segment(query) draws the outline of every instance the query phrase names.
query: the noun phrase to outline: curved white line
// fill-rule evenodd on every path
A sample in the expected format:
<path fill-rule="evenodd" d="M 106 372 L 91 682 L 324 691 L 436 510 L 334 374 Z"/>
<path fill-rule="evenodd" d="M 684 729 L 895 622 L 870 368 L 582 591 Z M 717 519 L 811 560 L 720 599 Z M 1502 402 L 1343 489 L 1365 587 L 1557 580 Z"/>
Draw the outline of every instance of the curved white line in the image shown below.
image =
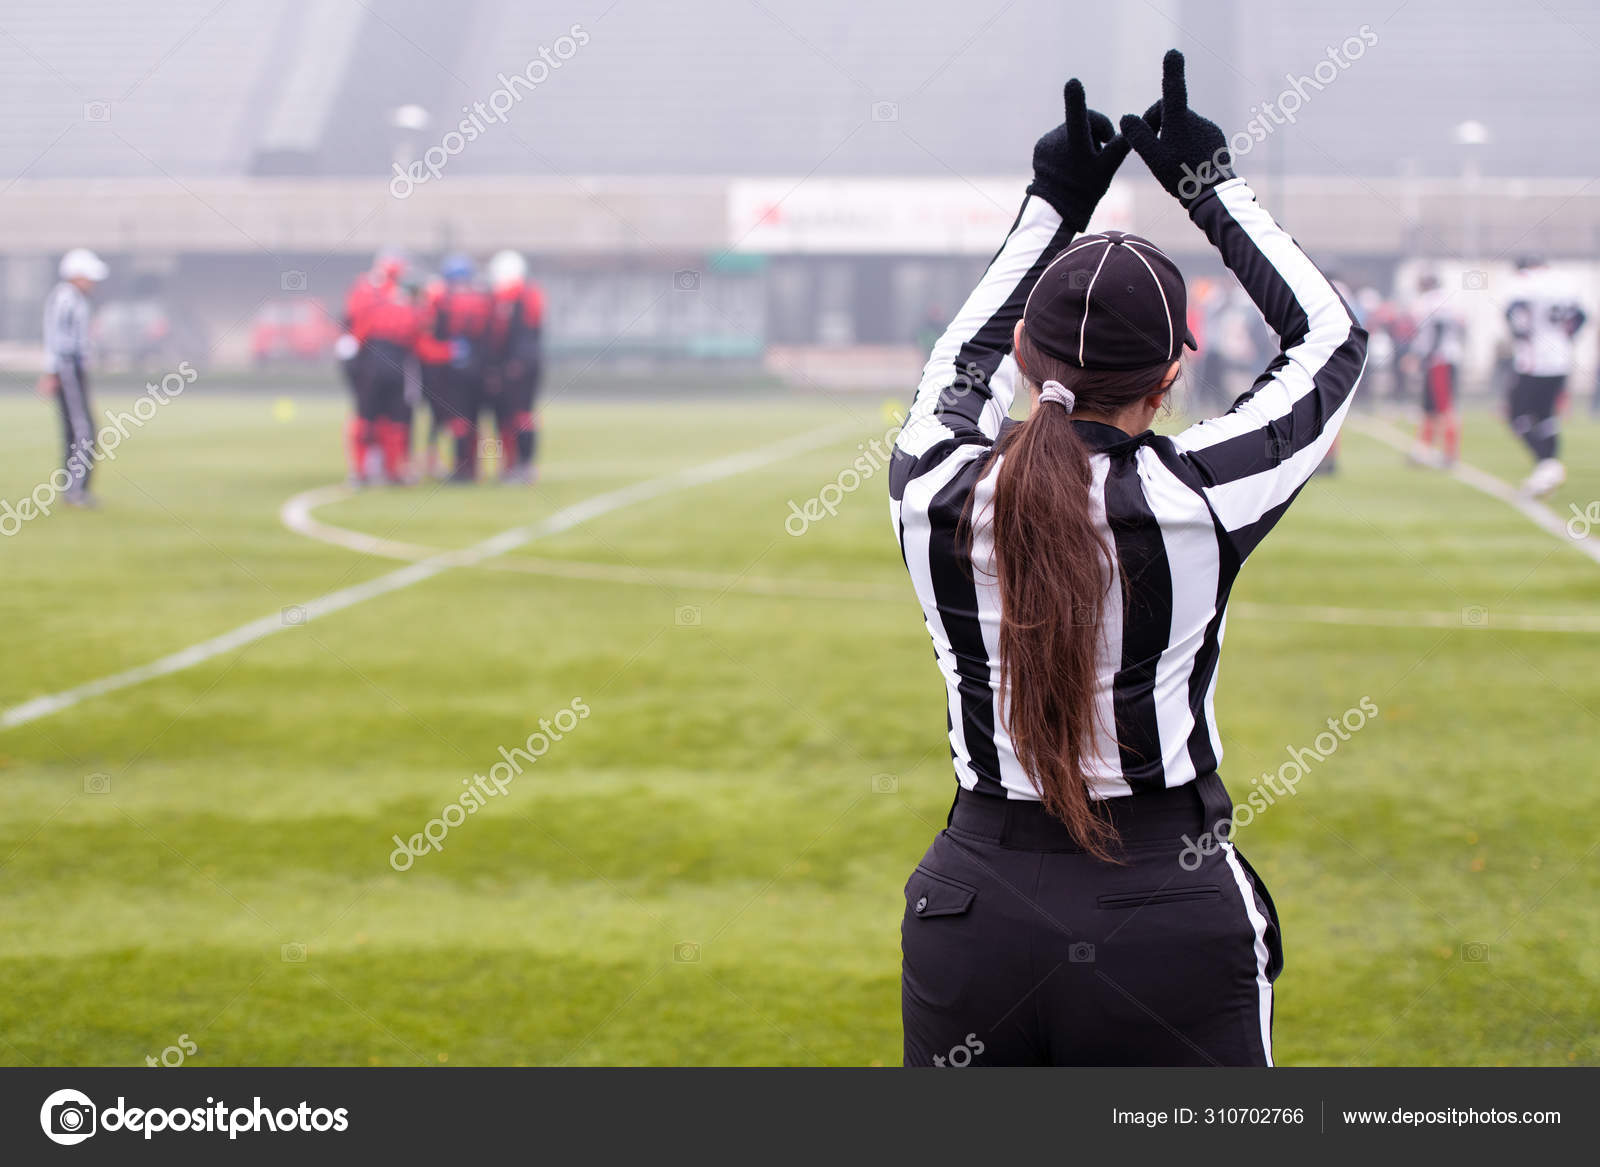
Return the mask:
<path fill-rule="evenodd" d="M 824 580 L 808 581 L 664 567 L 642 567 L 602 562 L 520 556 L 514 559 L 493 558 L 469 566 L 556 578 L 579 579 L 619 584 L 813 598 L 899 603 L 908 597 L 903 588 Z M 1230 614 L 1249 620 L 1378 628 L 1424 628 L 1582 634 L 1600 634 L 1600 616 L 1543 616 L 1495 612 L 1482 619 L 1469 619 L 1462 611 L 1382 609 L 1260 603 L 1237 600 L 1229 606 Z M 315 540 L 383 558 L 413 562 L 448 553 L 444 549 L 386 539 L 327 523 L 314 517 L 314 509 L 347 498 L 354 492 L 341 485 L 305 491 L 284 503 L 279 516 L 287 529 Z"/>
<path fill-rule="evenodd" d="M 495 558 L 463 565 L 539 576 L 624 584 L 715 591 L 730 591 L 831 600 L 844 599 L 892 602 L 905 601 L 908 592 L 901 588 L 873 588 L 852 583 L 823 580 L 808 581 L 661 567 L 645 567 L 601 562 L 531 557 L 513 559 Z M 385 558 L 412 562 L 448 553 L 444 549 L 386 539 L 323 522 L 312 515 L 314 509 L 350 496 L 354 492 L 342 486 L 317 488 L 292 497 L 280 508 L 280 519 L 289 530 L 315 540 Z"/>
<path fill-rule="evenodd" d="M 138 667 L 104 677 L 56 693 L 40 696 L 0 712 L 0 730 L 14 728 L 62 711 L 88 699 L 179 672 L 256 641 L 388 593 L 409 587 L 456 567 L 474 566 L 538 539 L 567 531 L 599 516 L 681 490 L 741 474 L 832 443 L 860 431 L 856 423 L 822 429 L 599 494 L 558 511 L 537 523 L 507 530 L 462 550 L 437 553 L 368 581 L 313 598 Z"/>

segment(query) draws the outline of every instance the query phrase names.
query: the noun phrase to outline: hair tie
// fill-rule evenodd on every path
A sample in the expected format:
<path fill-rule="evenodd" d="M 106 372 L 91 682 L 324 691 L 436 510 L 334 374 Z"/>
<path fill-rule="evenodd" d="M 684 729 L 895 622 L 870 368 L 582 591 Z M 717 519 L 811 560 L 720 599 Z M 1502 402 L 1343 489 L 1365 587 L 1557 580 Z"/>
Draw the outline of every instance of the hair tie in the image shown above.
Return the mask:
<path fill-rule="evenodd" d="M 1061 404 L 1069 415 L 1074 411 L 1076 402 L 1075 394 L 1058 381 L 1052 380 L 1046 380 L 1041 387 L 1039 395 L 1039 403 L 1054 402 Z"/>

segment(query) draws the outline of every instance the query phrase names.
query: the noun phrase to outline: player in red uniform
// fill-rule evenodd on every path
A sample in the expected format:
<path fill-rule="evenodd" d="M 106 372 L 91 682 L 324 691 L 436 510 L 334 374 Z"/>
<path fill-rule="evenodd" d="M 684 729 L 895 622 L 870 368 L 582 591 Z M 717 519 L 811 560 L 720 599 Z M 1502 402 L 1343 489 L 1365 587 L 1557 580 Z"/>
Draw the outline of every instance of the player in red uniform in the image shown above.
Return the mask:
<path fill-rule="evenodd" d="M 423 392 L 429 404 L 431 416 L 426 455 L 427 472 L 433 476 L 438 470 L 436 447 L 439 434 L 448 432 L 455 451 L 450 482 L 472 482 L 477 475 L 477 418 L 483 397 L 484 361 L 491 304 L 488 292 L 474 281 L 475 272 L 471 259 L 459 255 L 448 257 L 441 266 L 441 278 L 428 286 L 416 350 L 421 363 Z"/>
<path fill-rule="evenodd" d="M 514 251 L 500 251 L 489 264 L 492 303 L 485 388 L 488 407 L 494 412 L 502 449 L 501 482 L 532 483 L 535 479 L 535 460 L 539 422 L 536 403 L 542 368 L 543 295 L 539 287 L 528 280 L 526 259 Z"/>
<path fill-rule="evenodd" d="M 384 478 L 399 484 L 409 478 L 409 406 L 405 399 L 406 365 L 413 351 L 419 326 L 419 309 L 410 293 L 400 284 L 405 262 L 393 254 L 384 254 L 352 287 L 346 301 L 346 329 L 359 346 L 347 369 L 355 396 L 356 414 L 346 430 L 350 480 L 359 486 L 369 480 L 368 458 L 374 446 L 381 451 Z"/>
<path fill-rule="evenodd" d="M 1423 416 L 1411 458 L 1412 464 L 1448 468 L 1455 464 L 1459 456 L 1460 422 L 1456 405 L 1458 368 L 1465 356 L 1466 338 L 1465 318 L 1453 303 L 1453 294 L 1444 291 L 1437 276 L 1429 272 L 1419 280 L 1419 295 L 1410 314 L 1416 325 L 1415 344 L 1407 359 L 1413 361 L 1422 378 L 1422 398 Z M 1436 433 L 1443 440 L 1439 452 L 1433 452 Z"/>

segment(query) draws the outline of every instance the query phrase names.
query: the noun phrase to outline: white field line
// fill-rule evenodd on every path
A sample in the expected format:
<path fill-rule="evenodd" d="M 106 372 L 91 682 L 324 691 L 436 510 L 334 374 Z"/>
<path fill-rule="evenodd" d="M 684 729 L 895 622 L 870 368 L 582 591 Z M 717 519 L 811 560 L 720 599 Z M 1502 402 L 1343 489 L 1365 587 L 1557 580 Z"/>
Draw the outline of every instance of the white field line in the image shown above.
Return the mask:
<path fill-rule="evenodd" d="M 902 587 L 888 588 L 838 581 L 810 581 L 658 567 L 641 568 L 620 564 L 528 557 L 488 560 L 475 566 L 548 577 L 647 586 L 658 586 L 810 598 L 900 603 L 908 601 L 910 592 Z M 1372 627 L 1435 628 L 1560 633 L 1600 633 L 1600 617 L 1568 617 L 1494 613 L 1491 619 L 1469 622 L 1460 611 L 1405 610 L 1271 604 L 1237 601 L 1230 605 L 1230 613 L 1248 620 Z M 386 558 L 413 561 L 440 555 L 441 549 L 380 538 L 320 521 L 311 514 L 315 508 L 348 496 L 353 491 L 341 485 L 299 494 L 284 504 L 280 515 L 287 528 L 316 540 Z"/>
<path fill-rule="evenodd" d="M 1447 472 L 1455 479 L 1472 488 L 1501 501 L 1512 507 L 1539 527 L 1595 562 L 1600 564 L 1600 540 L 1572 535 L 1564 521 L 1544 504 L 1523 494 L 1508 483 L 1476 467 L 1459 461 Z M 1360 432 L 1403 453 L 1410 452 L 1412 441 L 1404 432 L 1382 419 L 1353 415 L 1345 423 Z"/>
<path fill-rule="evenodd" d="M 490 569 L 549 577 L 650 586 L 664 586 L 714 591 L 733 590 L 762 594 L 824 599 L 850 599 L 901 602 L 910 595 L 904 588 L 879 588 L 846 582 L 788 579 L 663 567 L 640 567 L 611 563 L 530 557 L 491 560 L 475 565 Z M 350 496 L 353 488 L 340 485 L 309 490 L 286 501 L 279 516 L 288 529 L 316 540 L 384 558 L 413 562 L 444 554 L 443 549 L 381 538 L 324 522 L 313 516 L 314 509 Z"/>
<path fill-rule="evenodd" d="M 1267 621 L 1372 627 L 1461 629 L 1468 632 L 1507 631 L 1551 633 L 1600 633 L 1600 617 L 1570 616 L 1541 616 L 1492 612 L 1469 620 L 1464 610 L 1450 611 L 1367 609 L 1324 606 L 1279 605 L 1237 601 L 1229 605 L 1230 614 Z"/>
<path fill-rule="evenodd" d="M 0 712 L 0 730 L 14 728 L 68 709 L 82 701 L 182 671 L 287 629 L 430 579 L 455 567 L 473 567 L 523 545 L 571 529 L 596 517 L 681 490 L 762 468 L 795 455 L 826 446 L 860 431 L 854 423 L 824 428 L 600 494 L 563 509 L 536 523 L 504 531 L 468 548 L 435 554 L 368 581 L 331 592 L 246 624 L 146 664 L 51 694 L 40 696 Z M 291 624 L 284 613 L 293 609 L 297 618 Z M 285 503 L 284 512 L 306 495 Z"/>

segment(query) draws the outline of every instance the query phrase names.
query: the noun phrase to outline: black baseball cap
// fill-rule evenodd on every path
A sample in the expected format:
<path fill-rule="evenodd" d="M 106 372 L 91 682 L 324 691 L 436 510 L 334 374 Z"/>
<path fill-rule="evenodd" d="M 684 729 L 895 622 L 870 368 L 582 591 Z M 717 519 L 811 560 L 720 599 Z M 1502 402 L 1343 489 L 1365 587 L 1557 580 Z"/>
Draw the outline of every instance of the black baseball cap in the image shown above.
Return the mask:
<path fill-rule="evenodd" d="M 1079 237 L 1049 264 L 1031 292 L 1024 310 L 1024 328 L 1030 340 L 1049 356 L 1086 369 L 1121 370 L 1145 367 L 1177 359 L 1181 346 L 1198 347 L 1186 321 L 1186 285 L 1176 265 L 1156 245 L 1141 237 L 1117 230 Z"/>

